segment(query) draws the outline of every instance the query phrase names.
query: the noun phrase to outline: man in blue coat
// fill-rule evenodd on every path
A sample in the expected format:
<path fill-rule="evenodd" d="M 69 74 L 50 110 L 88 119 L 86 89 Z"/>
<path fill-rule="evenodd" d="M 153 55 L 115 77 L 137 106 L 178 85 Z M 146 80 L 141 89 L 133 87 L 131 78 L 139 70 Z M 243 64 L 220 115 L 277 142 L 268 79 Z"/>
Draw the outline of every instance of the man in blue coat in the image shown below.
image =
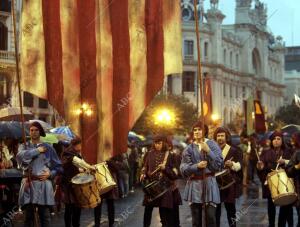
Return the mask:
<path fill-rule="evenodd" d="M 33 122 L 30 126 L 30 134 L 31 140 L 26 145 L 22 144 L 20 147 L 16 158 L 23 171 L 23 181 L 22 179 L 19 195 L 19 204 L 25 212 L 25 221 L 24 226 L 34 226 L 35 217 L 34 212 L 37 210 L 39 216 L 40 224 L 39 226 L 48 227 L 50 223 L 50 211 L 49 206 L 55 205 L 53 188 L 51 180 L 55 177 L 57 173 L 62 172 L 61 162 L 56 153 L 53 147 L 40 141 L 40 136 L 45 136 L 45 133 L 41 125 L 37 122 Z"/>
<path fill-rule="evenodd" d="M 189 202 L 191 208 L 192 218 L 192 227 L 202 227 L 202 208 L 205 204 L 206 212 L 206 218 L 205 222 L 207 226 L 213 227 L 216 226 L 216 218 L 215 214 L 217 205 L 220 203 L 220 194 L 217 182 L 214 174 L 223 168 L 223 160 L 221 151 L 218 145 L 213 141 L 203 137 L 208 134 L 208 127 L 205 125 L 205 132 L 202 132 L 201 126 L 201 122 L 197 122 L 192 129 L 193 142 L 185 149 L 182 155 L 182 160 L 180 168 L 182 174 L 187 180 L 184 195 L 184 199 Z"/>

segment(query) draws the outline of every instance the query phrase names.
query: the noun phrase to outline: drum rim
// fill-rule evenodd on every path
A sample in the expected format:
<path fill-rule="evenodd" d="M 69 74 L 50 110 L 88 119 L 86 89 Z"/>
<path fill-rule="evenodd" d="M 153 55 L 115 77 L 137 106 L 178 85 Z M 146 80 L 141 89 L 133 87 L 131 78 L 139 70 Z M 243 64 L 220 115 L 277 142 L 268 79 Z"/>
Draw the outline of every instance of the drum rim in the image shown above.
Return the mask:
<path fill-rule="evenodd" d="M 279 169 L 277 170 L 273 170 L 267 174 L 267 178 L 268 176 L 272 176 L 279 173 L 283 173 L 283 171 L 286 175 L 286 171 L 283 169 Z"/>
<path fill-rule="evenodd" d="M 80 173 L 78 174 L 73 177 L 72 176 L 71 182 L 72 184 L 81 185 L 87 184 L 91 183 L 96 180 L 95 176 L 90 174 L 84 173 Z M 87 176 L 91 176 L 93 179 L 90 181 L 82 183 L 76 182 L 74 182 L 74 180 L 76 177 L 85 176 L 87 175 Z"/>
<path fill-rule="evenodd" d="M 297 199 L 298 197 L 296 192 L 292 192 L 288 193 L 284 193 L 280 194 L 277 196 L 273 198 L 272 196 L 272 199 L 274 204 L 282 206 L 288 205 L 294 203 L 296 200 L 297 202 Z M 287 197 L 288 196 L 292 197 L 290 198 L 294 197 L 294 200 L 293 201 L 286 204 L 284 204 L 276 202 L 276 200 L 280 199 L 284 197 Z"/>
<path fill-rule="evenodd" d="M 224 173 L 228 172 L 228 169 L 223 169 L 225 170 L 220 171 L 216 173 L 215 172 L 215 177 L 222 175 Z"/>
<path fill-rule="evenodd" d="M 152 202 L 157 199 L 164 195 L 164 194 L 170 190 L 170 188 L 169 188 L 167 189 L 166 189 L 155 197 L 153 198 L 150 197 L 152 196 L 147 195 L 149 198 L 149 202 Z"/>
<path fill-rule="evenodd" d="M 221 187 L 220 190 L 222 190 L 226 189 L 230 187 L 237 182 L 235 180 L 234 178 L 233 181 L 224 187 Z"/>

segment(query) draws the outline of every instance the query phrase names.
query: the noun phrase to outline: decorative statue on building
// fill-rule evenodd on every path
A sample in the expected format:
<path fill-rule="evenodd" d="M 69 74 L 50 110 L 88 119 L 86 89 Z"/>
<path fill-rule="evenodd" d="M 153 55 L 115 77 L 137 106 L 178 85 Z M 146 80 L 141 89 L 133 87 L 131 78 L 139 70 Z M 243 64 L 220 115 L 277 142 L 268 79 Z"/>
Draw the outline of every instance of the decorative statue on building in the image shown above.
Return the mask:
<path fill-rule="evenodd" d="M 218 7 L 219 0 L 210 0 L 211 8 L 213 9 L 217 9 Z"/>
<path fill-rule="evenodd" d="M 193 0 L 181 0 L 181 4 L 182 16 L 183 21 L 189 21 L 194 20 L 194 4 Z M 203 1 L 205 0 L 197 0 L 197 6 L 198 14 L 200 22 L 203 22 L 203 16 L 204 12 Z"/>
<path fill-rule="evenodd" d="M 258 24 L 263 25 L 261 26 L 266 26 L 267 22 L 267 10 L 265 6 L 265 4 L 264 4 L 259 0 L 255 0 L 255 4 L 254 9 L 256 17 L 257 23 Z"/>
<path fill-rule="evenodd" d="M 251 7 L 252 0 L 236 0 L 236 6 L 239 7 L 249 7 L 247 8 Z"/>

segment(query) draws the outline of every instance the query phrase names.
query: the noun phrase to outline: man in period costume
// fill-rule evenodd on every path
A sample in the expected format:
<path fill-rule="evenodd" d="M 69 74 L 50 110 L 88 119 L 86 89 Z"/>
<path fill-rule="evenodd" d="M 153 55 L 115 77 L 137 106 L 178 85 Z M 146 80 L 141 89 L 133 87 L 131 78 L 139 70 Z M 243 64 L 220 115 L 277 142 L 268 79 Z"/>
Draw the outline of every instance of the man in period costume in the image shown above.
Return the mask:
<path fill-rule="evenodd" d="M 245 188 L 248 184 L 248 173 L 249 157 L 251 150 L 251 143 L 249 140 L 247 133 L 244 130 L 240 135 L 240 140 L 241 142 L 238 147 L 242 151 L 243 163 L 243 186 L 245 186 Z"/>
<path fill-rule="evenodd" d="M 221 202 L 225 202 L 224 203 L 226 209 L 228 222 L 229 226 L 236 226 L 236 211 L 235 200 L 239 195 L 239 189 L 242 175 L 241 170 L 242 157 L 241 152 L 232 146 L 229 145 L 230 141 L 230 135 L 229 131 L 225 128 L 219 126 L 214 133 L 214 139 L 222 150 L 222 155 L 224 160 L 224 164 L 225 168 L 229 170 L 231 175 L 235 179 L 235 183 L 226 189 L 220 190 L 221 198 Z M 220 226 L 221 208 L 221 204 L 218 204 L 217 207 L 216 217 L 217 221 L 217 226 Z"/>
<path fill-rule="evenodd" d="M 176 171 L 175 166 L 174 156 L 168 151 L 167 142 L 166 136 L 159 135 L 154 138 L 154 143 L 151 150 L 145 155 L 144 165 L 140 179 L 142 182 L 146 179 L 150 182 L 157 180 L 164 179 L 170 182 L 170 187 L 168 191 L 158 198 L 152 201 L 149 200 L 149 197 L 146 193 L 143 204 L 145 206 L 144 217 L 144 227 L 149 227 L 151 224 L 151 220 L 152 212 L 154 207 L 159 207 L 159 211 L 162 225 L 164 227 L 179 227 L 178 224 L 177 219 L 173 217 L 174 213 L 174 208 L 182 204 L 181 197 L 178 189 L 176 186 L 175 181 L 178 176 L 178 171 Z"/>
<path fill-rule="evenodd" d="M 298 132 L 292 135 L 292 142 L 294 151 L 293 155 L 290 160 L 286 168 L 286 170 L 288 177 L 294 178 L 294 180 L 297 196 L 298 194 L 298 199 L 296 203 L 295 204 L 298 216 L 298 220 L 297 227 L 300 227 L 300 132 Z"/>
<path fill-rule="evenodd" d="M 283 141 L 283 136 L 282 132 L 278 131 L 274 131 L 274 133 L 270 136 L 271 144 L 271 149 L 267 150 L 263 150 L 263 151 L 257 164 L 258 174 L 262 184 L 263 194 L 263 198 L 267 198 L 268 202 L 268 211 L 269 225 L 270 227 L 275 226 L 276 207 L 271 197 L 271 193 L 267 184 L 266 183 L 267 176 L 271 171 L 276 169 L 277 164 L 279 164 L 279 167 L 285 169 L 292 155 L 292 150 L 287 149 Z M 285 226 L 287 221 L 288 226 L 293 226 L 293 205 L 287 205 L 285 206 L 281 206 L 279 211 L 278 226 Z"/>
<path fill-rule="evenodd" d="M 69 147 L 64 151 L 62 152 L 61 156 L 64 172 L 62 176 L 62 180 L 61 184 L 64 194 L 65 209 L 64 218 L 66 227 L 79 227 L 80 225 L 81 208 L 76 204 L 76 200 L 74 196 L 72 186 L 71 179 L 76 175 L 82 171 L 77 166 L 73 164 L 74 156 L 82 160 L 81 151 L 81 138 L 74 138 L 71 142 Z"/>
<path fill-rule="evenodd" d="M 208 131 L 207 125 L 203 133 L 201 127 L 201 122 L 197 122 L 192 129 L 193 139 L 193 143 L 187 146 L 183 152 L 180 168 L 182 175 L 188 179 L 185 189 L 184 195 L 184 199 L 190 203 L 192 218 L 192 227 L 198 227 L 202 226 L 202 207 L 205 207 L 206 218 L 205 222 L 207 226 L 213 227 L 216 226 L 216 208 L 220 201 L 220 194 L 217 182 L 215 177 L 215 173 L 223 169 L 223 160 L 221 151 L 218 145 L 213 140 L 204 139 L 204 135 L 207 135 Z"/>
<path fill-rule="evenodd" d="M 45 133 L 41 125 L 37 122 L 33 122 L 30 126 L 30 134 L 31 140 L 25 144 L 20 145 L 17 157 L 18 164 L 23 170 L 24 175 L 21 184 L 19 195 L 19 204 L 25 211 L 25 221 L 24 226 L 34 226 L 35 218 L 35 212 L 38 212 L 41 227 L 48 227 L 50 222 L 50 211 L 49 206 L 55 205 L 53 188 L 51 180 L 55 177 L 57 173 L 62 172 L 61 162 L 53 148 L 49 145 L 40 141 L 40 136 L 45 136 Z"/>
<path fill-rule="evenodd" d="M 106 201 L 107 209 L 108 221 L 108 225 L 109 227 L 113 227 L 114 225 L 115 213 L 115 209 L 114 200 L 118 199 L 119 197 L 118 191 L 118 187 L 114 187 L 113 189 L 101 195 L 101 203 L 97 205 L 94 209 L 94 221 L 95 223 L 94 227 L 99 227 L 101 222 L 102 206 L 104 202 L 105 199 Z M 114 157 L 106 161 L 107 166 L 115 181 L 117 182 L 117 176 L 118 166 L 116 163 L 116 157 Z"/>

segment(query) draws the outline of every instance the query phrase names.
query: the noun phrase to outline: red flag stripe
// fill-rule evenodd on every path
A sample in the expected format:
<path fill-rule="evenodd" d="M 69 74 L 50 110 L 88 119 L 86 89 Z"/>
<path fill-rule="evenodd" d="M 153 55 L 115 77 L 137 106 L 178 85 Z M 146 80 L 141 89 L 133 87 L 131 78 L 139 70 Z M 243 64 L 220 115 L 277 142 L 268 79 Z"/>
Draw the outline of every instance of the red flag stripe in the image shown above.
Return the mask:
<path fill-rule="evenodd" d="M 124 144 L 124 141 L 127 141 L 129 122 L 129 110 L 128 99 L 129 95 L 130 79 L 130 45 L 129 38 L 128 15 L 128 0 L 123 0 L 121 1 L 115 1 L 109 6 L 110 14 L 111 29 L 112 33 L 113 55 L 113 115 L 113 135 L 114 139 L 113 144 L 113 155 L 126 151 L 127 147 L 127 143 Z"/>
<path fill-rule="evenodd" d="M 96 45 L 95 22 L 95 6 L 95 0 L 91 0 L 87 1 L 77 0 L 78 10 L 78 14 L 79 22 L 78 20 L 79 30 L 79 53 L 80 75 L 80 91 L 82 104 L 86 103 L 91 106 L 94 112 L 90 117 L 84 114 L 81 115 L 81 125 L 82 131 L 81 131 L 83 150 L 83 154 L 86 160 L 91 163 L 95 163 L 97 159 L 98 143 L 98 137 L 97 133 L 98 129 L 97 105 L 96 100 L 97 83 L 96 76 L 97 78 L 96 57 Z"/>
<path fill-rule="evenodd" d="M 55 103 L 56 108 L 59 113 L 64 113 L 64 103 L 60 100 L 63 100 L 63 90 L 62 59 L 62 53 L 60 17 L 60 0 L 50 0 L 52 1 L 43 0 L 42 3 L 43 20 L 43 24 L 45 43 L 45 57 L 47 80 L 47 90 L 52 92 L 47 92 L 48 99 L 50 103 Z"/>
<path fill-rule="evenodd" d="M 79 117 L 75 113 L 76 109 L 80 108 L 81 101 L 80 92 L 80 81 L 79 58 L 78 27 L 78 12 L 77 5 L 76 1 L 60 1 L 61 28 L 61 34 L 65 34 L 62 37 L 62 53 L 63 57 L 62 61 L 63 73 L 64 95 L 63 101 L 65 110 L 65 120 L 67 125 L 71 125 L 73 130 L 76 134 L 80 135 L 80 121 Z M 67 34 L 73 34 L 71 39 Z M 61 102 L 61 100 L 58 101 Z"/>
<path fill-rule="evenodd" d="M 157 93 L 163 84 L 164 70 L 164 47 L 163 24 L 163 7 L 162 9 L 163 0 L 159 0 L 155 1 L 151 0 L 146 0 L 145 11 L 145 22 L 147 38 L 147 67 L 148 65 L 147 71 L 146 104 L 150 103 L 150 102 Z"/>

